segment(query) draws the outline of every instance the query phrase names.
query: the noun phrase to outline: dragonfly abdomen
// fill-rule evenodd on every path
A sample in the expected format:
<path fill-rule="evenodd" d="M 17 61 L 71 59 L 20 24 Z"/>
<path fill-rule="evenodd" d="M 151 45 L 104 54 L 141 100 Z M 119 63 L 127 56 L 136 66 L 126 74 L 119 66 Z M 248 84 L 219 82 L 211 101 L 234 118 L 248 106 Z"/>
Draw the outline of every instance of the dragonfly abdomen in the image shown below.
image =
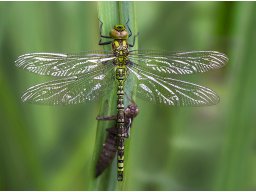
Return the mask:
<path fill-rule="evenodd" d="M 117 67 L 116 72 L 116 78 L 118 82 L 117 97 L 117 125 L 117 137 L 118 151 L 117 155 L 118 171 L 118 180 L 121 181 L 123 180 L 124 162 L 124 138 L 125 134 L 124 121 L 124 90 L 125 72 L 124 73 L 125 69 L 122 67 Z"/>
<path fill-rule="evenodd" d="M 129 52 L 128 49 L 128 45 L 126 40 L 119 39 L 115 39 L 112 44 L 113 52 L 116 57 L 116 62 L 115 60 L 116 68 L 116 73 L 117 87 L 118 85 L 117 92 L 117 125 L 116 123 L 117 131 L 117 162 L 118 176 L 117 174 L 118 181 L 122 181 L 123 179 L 124 163 L 124 145 L 125 129 L 124 102 L 124 83 L 126 79 L 127 75 L 127 69 L 126 65 L 127 57 Z"/>

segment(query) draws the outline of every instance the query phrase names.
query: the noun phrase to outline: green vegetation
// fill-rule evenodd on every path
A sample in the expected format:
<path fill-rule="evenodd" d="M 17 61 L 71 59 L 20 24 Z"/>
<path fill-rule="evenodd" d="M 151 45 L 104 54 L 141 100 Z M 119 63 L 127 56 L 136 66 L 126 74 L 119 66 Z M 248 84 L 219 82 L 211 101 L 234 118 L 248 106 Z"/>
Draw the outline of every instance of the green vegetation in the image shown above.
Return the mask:
<path fill-rule="evenodd" d="M 0 2 L 0 190 L 113 190 L 117 189 L 132 190 L 252 190 L 256 188 L 255 142 L 256 89 L 254 85 L 256 81 L 255 54 L 256 50 L 255 27 L 256 2 L 131 2 L 127 3 L 91 2 Z M 117 22 L 124 22 L 129 16 L 133 33 L 140 32 L 139 49 L 162 49 L 174 51 L 203 50 L 214 50 L 226 53 L 231 59 L 225 68 L 215 71 L 188 77 L 193 82 L 210 87 L 218 93 L 221 99 L 218 105 L 209 107 L 189 108 L 176 108 L 154 105 L 149 102 L 136 100 L 141 112 L 134 122 L 126 153 L 125 182 L 117 186 L 115 164 L 97 180 L 92 177 L 98 148 L 104 139 L 105 129 L 111 126 L 105 122 L 97 125 L 96 116 L 105 113 L 112 114 L 114 109 L 104 108 L 104 101 L 72 106 L 41 106 L 21 103 L 20 96 L 27 87 L 49 79 L 15 68 L 14 61 L 19 55 L 31 52 L 55 52 L 72 53 L 89 50 L 98 50 L 103 48 L 97 45 L 99 40 L 99 27 L 98 16 L 104 23 L 104 33 L 108 33 L 109 29 Z"/>

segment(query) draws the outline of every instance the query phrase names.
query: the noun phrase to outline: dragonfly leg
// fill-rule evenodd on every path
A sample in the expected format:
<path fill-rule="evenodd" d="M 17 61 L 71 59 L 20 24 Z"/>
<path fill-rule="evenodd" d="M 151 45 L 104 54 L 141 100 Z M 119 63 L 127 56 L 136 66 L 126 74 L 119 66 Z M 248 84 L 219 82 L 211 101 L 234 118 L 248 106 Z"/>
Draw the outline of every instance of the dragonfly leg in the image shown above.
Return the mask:
<path fill-rule="evenodd" d="M 137 33 L 133 38 L 133 43 L 131 44 L 129 43 L 130 48 L 131 47 L 134 47 L 136 38 L 138 37 L 139 33 Z"/>
<path fill-rule="evenodd" d="M 96 120 L 104 120 L 102 121 L 109 120 L 116 120 L 117 118 L 117 116 L 115 115 L 111 116 L 98 116 L 97 115 Z"/>
<path fill-rule="evenodd" d="M 129 32 L 128 38 L 130 38 L 132 36 L 132 32 L 128 24 L 129 22 L 129 17 L 126 23 L 126 27 L 128 28 Z"/>
<path fill-rule="evenodd" d="M 98 44 L 101 45 L 107 45 L 112 43 L 112 41 L 102 42 L 102 38 L 100 38 L 100 40 Z"/>
<path fill-rule="evenodd" d="M 98 44 L 101 45 L 107 45 L 112 43 L 112 41 L 102 42 L 102 38 L 112 39 L 112 37 L 111 36 L 107 36 L 102 34 L 103 23 L 98 17 L 98 19 L 100 23 L 100 39 Z"/>
<path fill-rule="evenodd" d="M 98 18 L 98 19 L 100 23 L 100 37 L 103 38 L 107 38 L 112 39 L 112 37 L 110 36 L 102 35 L 103 22 Z"/>

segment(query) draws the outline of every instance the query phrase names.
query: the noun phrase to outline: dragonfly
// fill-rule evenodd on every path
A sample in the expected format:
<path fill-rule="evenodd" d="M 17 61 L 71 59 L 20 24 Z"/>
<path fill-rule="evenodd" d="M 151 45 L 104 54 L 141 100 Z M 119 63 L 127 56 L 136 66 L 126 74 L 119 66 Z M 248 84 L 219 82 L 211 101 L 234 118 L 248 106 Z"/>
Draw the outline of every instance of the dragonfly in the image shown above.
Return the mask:
<path fill-rule="evenodd" d="M 116 125 L 112 127 L 107 129 L 106 128 L 107 134 L 107 136 L 103 145 L 103 147 L 100 153 L 100 155 L 96 165 L 96 177 L 97 177 L 102 174 L 102 173 L 110 164 L 113 160 L 116 154 L 118 145 L 117 140 L 117 129 Z M 133 102 L 127 106 L 124 111 L 124 118 L 125 138 L 128 138 L 130 134 L 130 130 L 132 125 L 133 119 L 138 115 L 139 111 L 139 109 L 135 103 L 136 102 Z M 111 120 L 117 120 L 117 115 L 112 115 L 114 116 L 99 116 L 95 119 L 104 121 Z"/>
<path fill-rule="evenodd" d="M 154 50 L 133 50 L 129 48 L 134 47 L 135 41 L 138 34 L 133 35 L 131 30 L 128 24 L 129 20 L 124 24 L 116 24 L 107 36 L 101 33 L 103 24 L 100 20 L 100 36 L 99 45 L 112 45 L 112 51 L 89 51 L 77 54 L 47 53 L 30 53 L 19 56 L 16 61 L 16 66 L 37 74 L 51 76 L 57 78 L 51 81 L 38 84 L 27 89 L 20 99 L 25 102 L 53 105 L 61 105 L 74 104 L 92 101 L 106 93 L 116 89 L 117 105 L 116 104 L 117 114 L 116 126 L 117 130 L 117 181 L 123 181 L 124 161 L 124 141 L 125 137 L 124 96 L 127 79 L 134 78 L 136 83 L 137 96 L 152 103 L 163 104 L 170 106 L 195 106 L 214 105 L 219 102 L 219 96 L 212 90 L 203 86 L 181 80 L 182 75 L 186 75 L 205 72 L 214 69 L 218 69 L 222 67 L 227 63 L 228 59 L 225 54 L 215 51 L 202 51 L 174 52 Z"/>

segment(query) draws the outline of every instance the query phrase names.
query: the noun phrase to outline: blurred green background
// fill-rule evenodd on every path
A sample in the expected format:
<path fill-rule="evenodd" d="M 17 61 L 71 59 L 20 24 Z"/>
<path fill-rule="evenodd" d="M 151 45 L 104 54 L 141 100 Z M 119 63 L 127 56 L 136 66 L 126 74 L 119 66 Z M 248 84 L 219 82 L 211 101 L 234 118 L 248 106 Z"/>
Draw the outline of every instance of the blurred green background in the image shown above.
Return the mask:
<path fill-rule="evenodd" d="M 129 172 L 125 189 L 130 190 L 256 190 L 256 142 L 255 138 L 256 110 L 256 2 L 135 2 L 139 38 L 139 48 L 144 49 L 162 49 L 174 51 L 203 50 L 214 50 L 226 53 L 230 60 L 227 66 L 219 70 L 197 75 L 191 77 L 192 81 L 212 88 L 219 94 L 221 101 L 217 106 L 193 108 L 174 108 L 155 105 L 144 101 L 136 100 L 141 112 L 134 122 L 131 136 L 128 168 Z M 19 55 L 31 52 L 54 52 L 73 53 L 82 51 L 103 49 L 98 46 L 99 34 L 96 2 L 0 2 L 0 190 L 81 190 L 96 189 L 90 175 L 97 123 L 95 119 L 99 110 L 99 102 L 62 107 L 42 106 L 21 103 L 20 97 L 23 91 L 30 86 L 47 79 L 16 68 L 14 62 Z"/>

